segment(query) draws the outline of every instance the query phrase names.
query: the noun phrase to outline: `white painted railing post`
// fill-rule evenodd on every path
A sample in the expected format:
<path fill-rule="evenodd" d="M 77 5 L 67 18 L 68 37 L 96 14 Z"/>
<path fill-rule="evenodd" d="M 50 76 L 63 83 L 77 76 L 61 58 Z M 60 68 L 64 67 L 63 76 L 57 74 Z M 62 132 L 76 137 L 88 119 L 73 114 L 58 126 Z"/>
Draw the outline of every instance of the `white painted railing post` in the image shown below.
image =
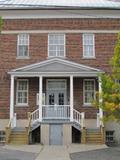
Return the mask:
<path fill-rule="evenodd" d="M 73 75 L 71 75 L 70 78 L 70 121 L 73 121 L 73 103 L 74 105 L 73 101 L 74 97 L 72 96 L 74 96 L 73 91 Z"/>
<path fill-rule="evenodd" d="M 39 119 L 41 123 L 42 120 L 42 76 L 39 76 Z"/>
<path fill-rule="evenodd" d="M 103 115 L 103 111 L 101 107 L 102 103 L 102 96 L 101 98 L 102 90 L 102 86 L 101 77 L 99 77 L 99 95 L 100 93 L 99 98 L 99 102 L 100 108 L 99 106 L 99 111 L 100 125 L 104 126 L 103 125 L 103 121 L 102 123 Z"/>
<path fill-rule="evenodd" d="M 13 123 L 13 127 L 16 127 L 17 120 L 16 113 L 14 113 Z"/>
<path fill-rule="evenodd" d="M 100 113 L 97 113 L 97 126 L 99 129 L 100 125 Z"/>
<path fill-rule="evenodd" d="M 11 79 L 10 90 L 10 119 L 12 123 L 13 123 L 14 113 L 14 77 L 15 76 L 11 75 Z M 12 125 L 13 125 L 13 124 L 12 124 Z"/>
<path fill-rule="evenodd" d="M 85 113 L 83 112 L 81 112 L 81 128 L 85 127 Z"/>

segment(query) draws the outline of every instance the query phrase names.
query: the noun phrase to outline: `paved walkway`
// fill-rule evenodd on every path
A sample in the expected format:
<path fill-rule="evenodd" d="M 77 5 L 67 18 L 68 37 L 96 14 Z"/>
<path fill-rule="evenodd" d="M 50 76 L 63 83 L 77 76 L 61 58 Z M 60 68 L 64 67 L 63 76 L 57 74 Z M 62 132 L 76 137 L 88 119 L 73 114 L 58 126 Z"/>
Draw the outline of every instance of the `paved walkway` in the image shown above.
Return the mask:
<path fill-rule="evenodd" d="M 70 160 L 69 154 L 67 150 L 67 147 L 65 146 L 44 146 L 43 150 L 41 151 L 36 160 Z"/>
<path fill-rule="evenodd" d="M 46 146 L 38 145 L 6 145 L 2 147 L 3 150 L 10 153 L 10 150 L 13 156 L 15 153 L 16 158 L 18 154 L 18 159 L 16 159 L 14 160 L 28 160 L 27 157 L 27 155 L 28 155 L 29 159 L 30 160 L 71 160 L 70 157 L 71 154 L 77 152 L 92 151 L 98 149 L 103 149 L 107 148 L 106 145 L 87 145 L 73 144 L 69 146 L 50 146 L 44 145 Z M 25 155 L 26 157 L 25 157 L 22 159 L 22 156 Z M 22 154 L 22 155 L 20 158 L 19 155 Z M 9 159 L 4 159 L 7 160 Z M 2 160 L 4 160 L 3 158 Z"/>
<path fill-rule="evenodd" d="M 120 160 L 120 147 L 112 147 L 108 148 L 96 150 L 83 152 L 74 153 L 70 155 L 71 159 L 72 160 Z"/>
<path fill-rule="evenodd" d="M 6 149 L 0 146 L 0 160 L 35 160 L 37 156 L 37 154 L 35 153 L 26 152 L 17 150 Z"/>

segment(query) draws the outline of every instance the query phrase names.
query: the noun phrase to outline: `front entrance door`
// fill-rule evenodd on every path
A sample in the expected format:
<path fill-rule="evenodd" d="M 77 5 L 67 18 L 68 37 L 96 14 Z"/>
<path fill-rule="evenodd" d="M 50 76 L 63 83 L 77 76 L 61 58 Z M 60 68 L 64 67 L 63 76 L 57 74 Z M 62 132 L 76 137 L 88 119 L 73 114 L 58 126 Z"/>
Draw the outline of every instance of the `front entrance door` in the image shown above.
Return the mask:
<path fill-rule="evenodd" d="M 62 125 L 61 125 L 54 124 L 50 125 L 50 130 L 49 134 L 50 138 L 50 145 L 62 145 L 63 133 L 63 129 Z"/>
<path fill-rule="evenodd" d="M 48 80 L 47 83 L 47 104 L 48 106 L 46 110 L 47 117 L 53 119 L 51 118 L 56 119 L 60 119 L 64 117 L 65 117 L 66 113 L 65 107 L 66 103 L 66 81 L 62 79 L 58 79 L 54 80 Z"/>
<path fill-rule="evenodd" d="M 63 90 L 64 91 L 60 90 L 56 91 L 58 90 L 51 90 L 53 91 L 49 91 L 48 94 L 48 105 L 65 105 L 66 99 L 65 91 Z"/>
<path fill-rule="evenodd" d="M 48 80 L 47 85 L 47 104 L 50 105 L 65 105 L 66 103 L 66 81 L 64 80 Z"/>

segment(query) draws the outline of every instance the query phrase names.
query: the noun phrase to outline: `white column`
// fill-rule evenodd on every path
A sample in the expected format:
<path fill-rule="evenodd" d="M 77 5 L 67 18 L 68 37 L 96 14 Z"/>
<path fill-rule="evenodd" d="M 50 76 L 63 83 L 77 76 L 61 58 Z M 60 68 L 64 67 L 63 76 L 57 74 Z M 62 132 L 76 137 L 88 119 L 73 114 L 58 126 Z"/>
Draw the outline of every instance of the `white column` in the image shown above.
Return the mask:
<path fill-rule="evenodd" d="M 41 123 L 42 120 L 42 76 L 40 76 L 39 79 L 39 119 Z"/>
<path fill-rule="evenodd" d="M 74 101 L 73 103 L 74 99 L 73 95 L 74 97 L 73 92 L 73 75 L 71 75 L 70 78 L 70 121 L 73 121 L 73 107 Z"/>
<path fill-rule="evenodd" d="M 103 111 L 101 107 L 102 103 L 102 96 L 101 98 L 102 88 L 101 77 L 99 77 L 98 81 L 99 79 L 99 95 L 100 93 L 99 100 L 99 105 L 100 105 L 99 109 L 100 119 L 104 118 L 103 117 Z M 101 123 L 102 121 L 100 123 L 100 125 L 103 125 L 103 123 Z"/>
<path fill-rule="evenodd" d="M 14 77 L 15 76 L 11 75 L 11 79 L 10 90 L 10 119 L 13 119 L 14 113 Z"/>

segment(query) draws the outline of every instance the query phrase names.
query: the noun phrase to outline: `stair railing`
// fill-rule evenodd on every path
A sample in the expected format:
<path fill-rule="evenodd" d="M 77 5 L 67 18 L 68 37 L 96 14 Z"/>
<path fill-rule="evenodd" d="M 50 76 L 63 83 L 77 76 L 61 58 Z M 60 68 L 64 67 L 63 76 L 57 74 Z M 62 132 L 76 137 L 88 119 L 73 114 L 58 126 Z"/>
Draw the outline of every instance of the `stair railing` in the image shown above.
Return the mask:
<path fill-rule="evenodd" d="M 8 145 L 9 141 L 9 140 L 12 128 L 11 127 L 11 120 L 9 120 L 9 122 L 6 128 L 6 142 Z"/>
<path fill-rule="evenodd" d="M 85 126 L 85 113 L 83 112 L 81 112 L 81 128 L 84 128 Z"/>
<path fill-rule="evenodd" d="M 101 114 L 97 113 L 97 127 L 100 127 L 100 115 Z"/>
<path fill-rule="evenodd" d="M 31 123 L 32 117 L 30 112 L 28 112 L 28 124 L 26 128 L 25 126 L 26 130 L 26 139 L 28 145 L 29 143 L 29 135 L 31 127 Z"/>
<path fill-rule="evenodd" d="M 36 109 L 35 111 L 31 113 L 31 122 L 33 123 L 39 119 L 39 109 Z"/>
<path fill-rule="evenodd" d="M 100 127 L 100 126 L 104 127 L 103 120 L 100 114 L 101 113 L 97 113 L 97 127 L 101 128 Z"/>
<path fill-rule="evenodd" d="M 17 115 L 18 114 L 14 113 L 12 121 L 12 128 L 16 127 L 17 119 Z"/>
<path fill-rule="evenodd" d="M 104 126 L 100 125 L 100 130 L 102 138 L 102 143 L 105 144 L 105 131 Z"/>
<path fill-rule="evenodd" d="M 78 111 L 74 109 L 73 110 L 73 118 L 75 122 L 80 124 L 81 126 L 81 128 L 83 128 L 85 124 L 84 125 L 85 116 L 84 112 L 81 112 L 81 113 Z"/>

